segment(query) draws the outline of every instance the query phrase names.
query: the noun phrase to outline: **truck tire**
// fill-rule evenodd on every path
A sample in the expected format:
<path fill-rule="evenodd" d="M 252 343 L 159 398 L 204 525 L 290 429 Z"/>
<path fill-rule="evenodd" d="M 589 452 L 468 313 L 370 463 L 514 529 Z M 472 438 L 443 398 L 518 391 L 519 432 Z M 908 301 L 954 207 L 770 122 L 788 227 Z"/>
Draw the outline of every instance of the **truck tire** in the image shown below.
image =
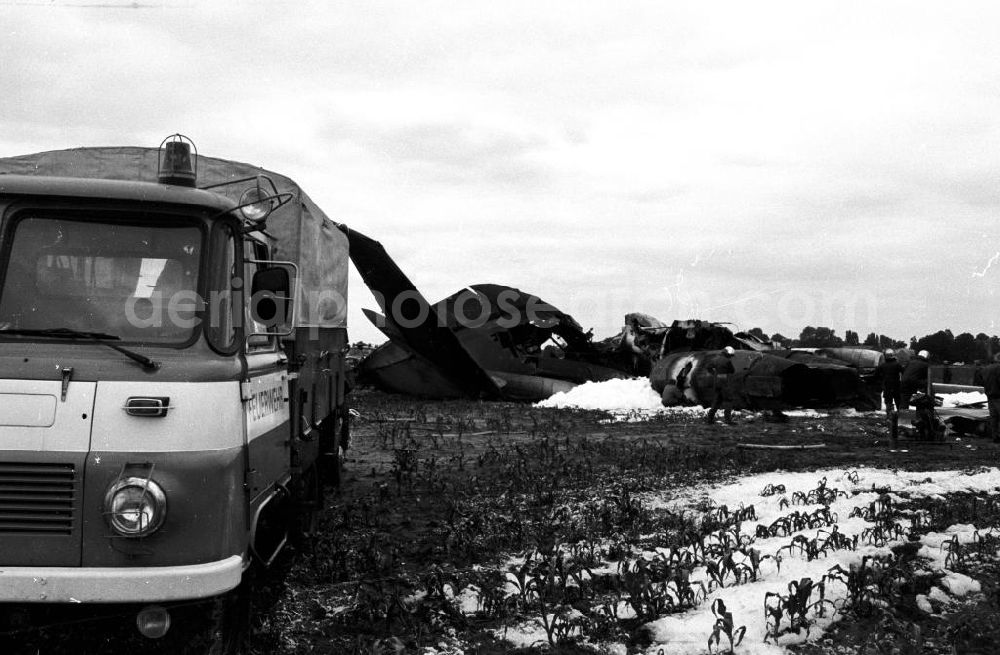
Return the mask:
<path fill-rule="evenodd" d="M 341 451 L 341 455 L 349 449 L 350 443 L 351 410 L 345 405 L 342 409 L 341 415 L 339 444 Z"/>
<path fill-rule="evenodd" d="M 295 514 L 293 518 L 293 524 L 289 526 L 289 533 L 293 543 L 300 547 L 311 548 L 311 543 L 318 529 L 318 520 L 324 504 L 324 482 L 320 470 L 320 465 L 318 462 L 303 473 L 297 484 L 295 494 Z"/>
<path fill-rule="evenodd" d="M 336 415 L 332 414 L 325 419 L 321 425 L 320 448 L 320 476 L 324 484 L 335 489 L 340 487 L 344 453 L 350 438 L 349 413 L 345 408 Z"/>
<path fill-rule="evenodd" d="M 210 608 L 212 621 L 211 642 L 206 655 L 239 655 L 243 653 L 249 637 L 252 602 L 254 569 L 252 565 L 244 574 L 242 582 L 234 589 L 211 600 Z"/>

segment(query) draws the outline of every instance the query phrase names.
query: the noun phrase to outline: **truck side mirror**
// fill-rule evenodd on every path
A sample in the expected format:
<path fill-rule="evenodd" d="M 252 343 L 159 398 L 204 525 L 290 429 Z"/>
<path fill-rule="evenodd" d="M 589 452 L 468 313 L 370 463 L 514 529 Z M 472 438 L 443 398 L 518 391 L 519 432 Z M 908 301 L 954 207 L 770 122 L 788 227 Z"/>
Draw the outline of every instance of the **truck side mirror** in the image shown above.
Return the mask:
<path fill-rule="evenodd" d="M 287 268 L 275 266 L 257 271 L 252 278 L 250 306 L 253 318 L 269 328 L 274 328 L 290 322 L 291 296 L 291 287 L 289 274 Z"/>

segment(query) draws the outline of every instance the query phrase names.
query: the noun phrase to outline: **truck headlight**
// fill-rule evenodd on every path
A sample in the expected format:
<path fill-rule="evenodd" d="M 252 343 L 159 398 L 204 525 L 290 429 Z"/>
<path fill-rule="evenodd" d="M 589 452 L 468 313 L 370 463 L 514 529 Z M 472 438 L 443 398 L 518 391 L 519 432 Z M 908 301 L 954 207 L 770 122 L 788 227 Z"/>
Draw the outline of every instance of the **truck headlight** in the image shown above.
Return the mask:
<path fill-rule="evenodd" d="M 166 495 L 158 484 L 147 478 L 130 477 L 121 479 L 110 487 L 105 497 L 105 512 L 111 527 L 121 535 L 129 537 L 139 537 L 146 536 L 156 531 L 162 524 L 166 515 Z"/>

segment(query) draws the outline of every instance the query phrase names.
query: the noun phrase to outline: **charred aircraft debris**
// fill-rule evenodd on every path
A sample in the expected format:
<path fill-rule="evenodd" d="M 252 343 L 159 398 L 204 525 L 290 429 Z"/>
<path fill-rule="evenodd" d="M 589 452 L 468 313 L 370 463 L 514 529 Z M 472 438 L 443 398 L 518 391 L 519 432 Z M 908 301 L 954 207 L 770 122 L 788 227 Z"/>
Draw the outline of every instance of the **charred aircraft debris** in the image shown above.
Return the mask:
<path fill-rule="evenodd" d="M 933 408 L 933 421 L 937 422 L 934 429 L 939 431 L 942 427 L 955 434 L 975 436 L 986 438 L 990 438 L 990 413 L 981 380 L 979 377 L 980 367 L 975 365 L 959 364 L 957 365 L 932 366 L 929 371 L 930 382 L 927 396 L 927 400 Z M 919 433 L 915 412 L 900 412 L 899 428 Z M 944 405 L 942 395 L 971 393 L 972 397 L 964 402 L 954 402 Z M 976 394 L 982 399 L 976 400 Z"/>
<path fill-rule="evenodd" d="M 508 286 L 484 283 L 463 289 L 433 305 L 420 294 L 379 243 L 360 233 L 342 226 L 349 240 L 351 259 L 380 304 L 381 314 L 366 309 L 365 315 L 390 339 L 362 361 L 358 369 L 359 378 L 369 380 L 388 391 L 433 398 L 481 397 L 536 401 L 584 382 L 629 377 L 616 363 L 615 354 L 593 340 L 573 318 L 532 295 Z"/>
<path fill-rule="evenodd" d="M 796 407 L 825 408 L 839 406 L 875 407 L 864 377 L 872 375 L 881 353 L 841 349 L 811 351 L 783 349 L 745 333 L 734 333 L 723 324 L 700 321 L 675 321 L 669 325 L 651 316 L 637 313 L 628 314 L 620 334 L 598 342 L 576 320 L 530 293 L 499 284 L 472 284 L 431 306 L 378 242 L 347 226 L 340 226 L 349 239 L 351 259 L 380 305 L 381 313 L 365 310 L 366 316 L 390 339 L 359 363 L 357 376 L 387 391 L 431 398 L 495 398 L 537 401 L 585 382 L 647 376 L 666 405 L 711 405 L 715 391 L 712 376 L 706 369 L 707 362 L 727 345 L 733 347 L 735 372 L 727 383 L 734 409 L 778 410 Z"/>
<path fill-rule="evenodd" d="M 723 324 L 700 321 L 675 321 L 668 326 L 645 315 L 628 314 L 623 332 L 619 337 L 621 345 L 628 344 L 635 358 L 637 372 L 647 372 L 654 390 L 660 393 L 664 405 L 711 405 L 716 393 L 715 377 L 708 370 L 708 364 L 722 349 L 729 347 L 735 350 L 732 360 L 735 370 L 727 379 L 723 389 L 734 409 L 745 409 L 778 411 L 794 407 L 824 408 L 850 406 L 867 409 L 875 407 L 870 388 L 863 374 L 873 375 L 880 354 L 870 350 L 872 356 L 857 354 L 850 349 L 813 350 L 784 348 L 742 332 L 734 333 Z"/>

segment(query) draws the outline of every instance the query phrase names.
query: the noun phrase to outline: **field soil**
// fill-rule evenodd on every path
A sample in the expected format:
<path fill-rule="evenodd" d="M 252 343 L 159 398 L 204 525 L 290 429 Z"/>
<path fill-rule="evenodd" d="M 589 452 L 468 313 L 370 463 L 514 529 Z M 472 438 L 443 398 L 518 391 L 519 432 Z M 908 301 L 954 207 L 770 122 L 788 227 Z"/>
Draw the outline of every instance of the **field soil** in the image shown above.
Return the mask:
<path fill-rule="evenodd" d="M 904 439 L 891 451 L 884 419 L 880 414 L 797 416 L 775 423 L 763 415 L 739 414 L 735 425 L 706 425 L 693 413 L 661 416 L 641 421 L 616 420 L 604 412 L 533 408 L 525 404 L 464 401 L 423 401 L 358 388 L 351 402 L 356 414 L 338 488 L 328 488 L 315 533 L 295 542 L 278 564 L 257 575 L 246 651 L 254 655 L 323 653 L 352 654 L 493 655 L 503 653 L 640 653 L 650 645 L 643 624 L 656 614 L 619 616 L 616 610 L 594 611 L 610 597 L 625 598 L 620 580 L 577 577 L 579 583 L 531 587 L 531 580 L 573 575 L 560 568 L 567 562 L 626 560 L 623 554 L 677 540 L 702 525 L 643 505 L 644 494 L 680 491 L 697 483 L 731 480 L 753 473 L 825 469 L 976 470 L 1000 465 L 1000 447 L 982 439 L 949 435 L 938 444 Z M 842 653 L 995 653 L 1000 639 L 996 560 L 979 559 L 962 570 L 982 583 L 982 591 L 932 617 L 909 611 L 916 591 L 899 590 L 879 611 L 850 612 L 820 639 L 793 649 L 811 655 Z M 123 612 L 103 621 L 63 622 L 40 631 L 12 632 L 1 645 L 9 652 L 38 653 L 122 652 L 207 652 L 195 632 L 211 629 L 213 607 L 196 603 L 187 615 L 179 615 L 166 642 L 150 642 L 134 636 L 134 616 Z M 978 504 L 977 527 L 1000 529 L 1000 489 Z M 505 634 L 531 619 L 546 629 L 545 638 L 529 644 L 505 640 Z M 528 575 L 526 562 L 549 562 Z"/>
<path fill-rule="evenodd" d="M 608 543 L 633 528 L 622 506 L 650 492 L 768 471 L 810 471 L 819 468 L 897 468 L 905 470 L 972 470 L 1000 465 L 1000 448 L 984 439 L 950 435 L 940 444 L 900 438 L 896 449 L 890 449 L 885 418 L 879 413 L 794 417 L 778 423 L 766 415 L 740 414 L 735 425 L 706 425 L 695 412 L 639 421 L 613 420 L 604 412 L 533 408 L 525 404 L 458 401 L 427 402 L 362 389 L 354 398 L 357 417 L 339 492 L 330 496 L 319 539 L 291 568 L 287 589 L 268 619 L 258 625 L 256 653 L 383 652 L 442 653 L 615 652 L 594 644 L 602 639 L 627 644 L 628 652 L 643 651 L 641 627 L 627 622 L 611 628 L 590 623 L 582 638 L 518 648 L 502 639 L 503 629 L 531 613 L 519 605 L 501 611 L 465 600 L 465 612 L 456 611 L 465 587 L 485 588 L 510 557 L 562 543 Z M 809 653 L 874 652 L 989 652 L 997 632 L 996 568 L 988 564 L 972 574 L 984 580 L 984 592 L 953 611 L 951 617 L 886 624 L 885 617 L 851 616 L 820 641 L 800 649 Z M 597 507 L 599 518 L 583 520 L 564 509 Z M 920 628 L 920 644 L 891 634 L 915 627 Z M 756 445 L 792 447 L 785 449 L 752 448 Z M 876 640 L 890 645 L 876 651 Z"/>

